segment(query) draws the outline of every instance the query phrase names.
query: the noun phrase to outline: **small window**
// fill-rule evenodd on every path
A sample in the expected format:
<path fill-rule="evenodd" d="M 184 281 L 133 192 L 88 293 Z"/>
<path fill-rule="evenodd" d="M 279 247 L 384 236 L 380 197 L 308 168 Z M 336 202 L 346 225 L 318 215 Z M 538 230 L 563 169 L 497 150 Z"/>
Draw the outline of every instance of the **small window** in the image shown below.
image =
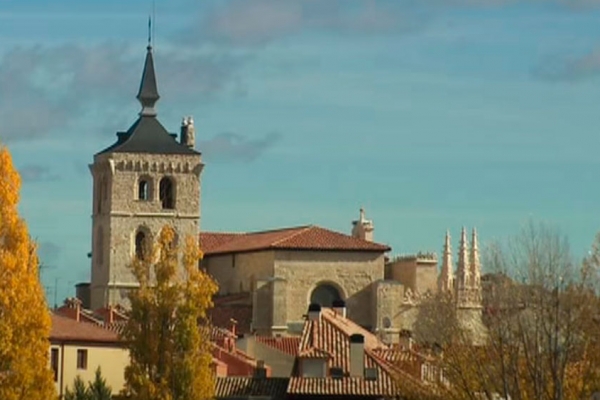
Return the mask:
<path fill-rule="evenodd" d="M 51 348 L 51 366 L 53 373 L 55 383 L 56 382 L 58 381 L 58 375 L 59 355 L 59 349 L 55 348 Z"/>
<path fill-rule="evenodd" d="M 141 179 L 138 184 L 138 199 L 143 201 L 147 201 L 150 200 L 150 188 L 149 181 L 146 179 Z"/>
<path fill-rule="evenodd" d="M 159 186 L 160 199 L 161 203 L 163 209 L 175 209 L 174 189 L 174 185 L 172 179 L 168 178 L 169 177 L 165 177 L 161 179 Z"/>
<path fill-rule="evenodd" d="M 87 360 L 88 353 L 86 349 L 78 349 L 77 352 L 77 369 L 79 369 L 86 370 L 87 368 L 88 358 Z"/>
<path fill-rule="evenodd" d="M 137 258 L 141 260 L 144 259 L 145 255 L 146 255 L 148 250 L 147 247 L 147 236 L 143 231 L 139 231 L 136 233 L 135 240 L 135 254 Z"/>

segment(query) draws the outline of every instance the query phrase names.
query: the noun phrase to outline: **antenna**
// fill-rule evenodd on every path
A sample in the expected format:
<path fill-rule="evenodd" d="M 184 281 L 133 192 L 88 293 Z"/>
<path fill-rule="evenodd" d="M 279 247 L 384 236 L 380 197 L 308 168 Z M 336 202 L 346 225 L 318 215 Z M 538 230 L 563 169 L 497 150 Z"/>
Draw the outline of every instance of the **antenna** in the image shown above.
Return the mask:
<path fill-rule="evenodd" d="M 155 9 L 156 10 L 155 4 L 155 0 L 153 0 L 152 7 L 152 20 L 154 21 L 154 25 L 152 25 L 151 38 L 152 36 L 152 46 L 154 46 L 155 36 L 156 15 Z"/>
<path fill-rule="evenodd" d="M 152 46 L 152 18 L 150 15 L 148 18 L 148 48 L 150 49 Z"/>
<path fill-rule="evenodd" d="M 57 303 L 58 284 L 58 278 L 55 278 L 54 293 L 54 309 L 56 309 L 58 308 Z"/>

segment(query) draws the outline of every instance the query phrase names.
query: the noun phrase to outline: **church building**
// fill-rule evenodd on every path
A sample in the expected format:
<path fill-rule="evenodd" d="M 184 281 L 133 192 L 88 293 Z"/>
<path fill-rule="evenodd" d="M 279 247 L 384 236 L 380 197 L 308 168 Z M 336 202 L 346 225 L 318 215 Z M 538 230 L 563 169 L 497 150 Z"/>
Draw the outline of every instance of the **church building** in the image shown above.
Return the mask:
<path fill-rule="evenodd" d="M 201 174 L 204 167 L 201 155 L 195 148 L 195 133 L 192 117 L 184 117 L 179 134 L 169 133 L 158 120 L 155 106 L 159 98 L 152 47 L 148 45 L 137 99 L 142 106 L 138 118 L 127 131 L 117 133 L 116 142 L 96 154 L 90 168 L 93 179 L 91 283 L 78 285 L 77 295 L 87 308 L 98 309 L 114 305 L 128 306 L 127 292 L 138 285 L 128 267 L 135 255 L 143 257 L 163 226 L 173 226 L 179 238 L 197 234 L 205 257 L 199 265 L 215 278 L 219 286 L 214 315 L 226 316 L 232 298 L 247 311 L 234 318 L 242 333 L 252 332 L 261 335 L 296 335 L 301 333 L 308 305 L 316 303 L 323 307 L 342 307 L 348 318 L 367 329 L 393 341 L 402 330 L 410 329 L 419 300 L 439 291 L 452 291 L 459 308 L 481 309 L 481 271 L 475 230 L 468 245 L 463 227 L 458 254 L 457 272 L 453 271 L 450 237 L 446 236 L 441 273 L 438 273 L 438 260 L 434 253 L 390 258 L 390 246 L 374 242 L 374 223 L 366 218 L 363 208 L 349 235 L 314 225 L 283 228 L 256 232 L 225 233 L 201 231 Z"/>

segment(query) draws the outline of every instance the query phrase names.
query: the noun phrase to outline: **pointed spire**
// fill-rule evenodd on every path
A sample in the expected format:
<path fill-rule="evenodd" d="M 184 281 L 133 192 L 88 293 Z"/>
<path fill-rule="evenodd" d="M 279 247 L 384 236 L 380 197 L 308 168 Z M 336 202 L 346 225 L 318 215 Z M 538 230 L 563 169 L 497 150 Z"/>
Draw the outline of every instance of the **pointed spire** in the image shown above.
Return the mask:
<path fill-rule="evenodd" d="M 451 237 L 448 231 L 446 232 L 445 241 L 443 255 L 442 265 L 442 269 L 439 282 L 439 291 L 453 291 L 454 281 L 452 262 Z"/>
<path fill-rule="evenodd" d="M 468 256 L 467 243 L 466 230 L 463 226 L 461 233 L 461 237 L 459 247 L 458 261 L 457 270 L 457 288 L 465 288 L 469 286 L 470 282 L 470 269 L 468 263 Z"/>
<path fill-rule="evenodd" d="M 154 107 L 159 98 L 155 73 L 153 58 L 151 40 L 152 42 L 151 31 L 151 19 L 149 19 L 149 24 L 148 28 L 149 32 L 148 37 L 148 43 L 146 57 L 141 81 L 137 97 L 142 106 L 142 109 L 140 113 L 141 116 L 156 116 L 157 114 Z"/>
<path fill-rule="evenodd" d="M 477 233 L 475 228 L 473 228 L 472 233 L 470 253 L 470 265 L 471 273 L 472 287 L 476 288 L 480 286 L 481 266 L 479 256 L 478 244 Z"/>

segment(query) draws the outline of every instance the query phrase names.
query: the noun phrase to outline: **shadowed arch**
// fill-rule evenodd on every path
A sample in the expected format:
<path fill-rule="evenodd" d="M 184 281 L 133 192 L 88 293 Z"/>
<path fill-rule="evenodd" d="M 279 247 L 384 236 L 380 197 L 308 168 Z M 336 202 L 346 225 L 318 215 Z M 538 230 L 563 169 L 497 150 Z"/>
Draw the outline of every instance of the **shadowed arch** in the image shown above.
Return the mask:
<path fill-rule="evenodd" d="M 135 257 L 141 260 L 146 258 L 151 252 L 151 243 L 152 243 L 150 231 L 146 227 L 142 226 L 135 231 L 134 240 L 134 253 Z"/>
<path fill-rule="evenodd" d="M 332 307 L 334 301 L 339 300 L 343 300 L 343 294 L 341 288 L 337 285 L 331 282 L 321 282 L 315 286 L 310 295 L 310 299 L 309 303 L 315 303 L 320 305 L 323 307 Z"/>

